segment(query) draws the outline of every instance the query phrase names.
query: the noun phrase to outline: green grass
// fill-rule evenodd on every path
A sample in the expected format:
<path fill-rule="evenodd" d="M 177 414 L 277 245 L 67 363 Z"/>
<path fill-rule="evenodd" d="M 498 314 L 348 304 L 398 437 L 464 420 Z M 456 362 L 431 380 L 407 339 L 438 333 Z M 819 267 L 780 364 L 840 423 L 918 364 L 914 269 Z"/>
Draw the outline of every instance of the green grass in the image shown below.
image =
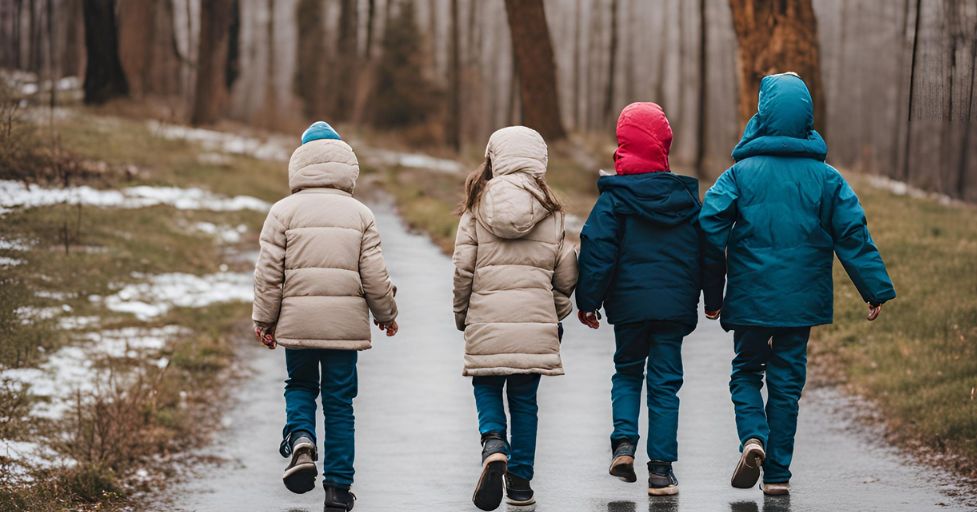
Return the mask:
<path fill-rule="evenodd" d="M 977 361 L 977 208 L 941 205 L 932 200 L 901 197 L 871 187 L 856 179 L 853 183 L 867 211 L 872 234 L 881 251 L 897 290 L 898 298 L 885 306 L 881 318 L 871 323 L 864 320 L 865 308 L 840 265 L 835 264 L 835 324 L 815 330 L 814 356 L 839 371 L 838 376 L 850 389 L 875 401 L 894 439 L 906 445 L 924 446 L 947 458 L 949 464 L 968 474 L 977 474 Z"/>

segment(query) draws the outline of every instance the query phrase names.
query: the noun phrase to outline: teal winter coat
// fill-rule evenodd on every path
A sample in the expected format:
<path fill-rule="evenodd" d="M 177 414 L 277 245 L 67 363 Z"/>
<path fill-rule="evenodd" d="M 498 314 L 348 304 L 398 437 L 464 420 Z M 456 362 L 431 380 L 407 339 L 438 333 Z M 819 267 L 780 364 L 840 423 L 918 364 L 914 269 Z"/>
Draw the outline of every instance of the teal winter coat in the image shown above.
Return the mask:
<path fill-rule="evenodd" d="M 805 83 L 794 74 L 780 74 L 762 78 L 757 112 L 746 126 L 742 139 L 732 153 L 735 164 L 723 173 L 706 194 L 699 220 L 706 239 L 707 261 L 722 262 L 725 253 L 727 283 L 722 312 L 722 324 L 728 329 L 740 326 L 797 327 L 831 323 L 833 318 L 832 257 L 836 254 L 865 302 L 879 305 L 897 296 L 878 250 L 869 233 L 863 208 L 853 190 L 837 170 L 824 162 L 828 146 L 813 128 L 813 102 Z M 721 274 L 722 267 L 706 270 Z"/>

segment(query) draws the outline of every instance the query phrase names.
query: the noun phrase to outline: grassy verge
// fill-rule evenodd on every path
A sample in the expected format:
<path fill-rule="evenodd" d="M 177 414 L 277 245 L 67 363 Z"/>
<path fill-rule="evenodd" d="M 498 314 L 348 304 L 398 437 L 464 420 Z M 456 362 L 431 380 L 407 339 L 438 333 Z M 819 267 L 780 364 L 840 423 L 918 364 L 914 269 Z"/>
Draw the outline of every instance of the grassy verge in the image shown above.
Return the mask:
<path fill-rule="evenodd" d="M 97 297 L 109 296 L 128 284 L 143 282 L 146 275 L 177 272 L 202 276 L 224 270 L 247 272 L 251 264 L 233 255 L 254 249 L 263 214 L 252 211 L 192 211 L 163 206 L 135 209 L 120 209 L 60 204 L 41 208 L 14 209 L 3 216 L 0 237 L 21 247 L 0 247 L 0 256 L 17 263 L 0 265 L 0 370 L 38 367 L 61 348 L 86 346 L 86 335 L 132 327 L 146 329 L 180 326 L 180 334 L 171 337 L 151 362 L 127 355 L 100 358 L 92 363 L 108 384 L 87 391 L 58 390 L 74 398 L 62 418 L 50 419 L 29 414 L 42 400 L 12 382 L 0 382 L 0 439 L 37 444 L 50 449 L 71 464 L 27 468 L 27 478 L 0 452 L 0 510 L 131 510 L 142 493 L 158 488 L 169 470 L 165 458 L 200 443 L 199 425 L 210 423 L 234 357 L 231 339 L 245 335 L 249 306 L 242 303 L 214 304 L 198 308 L 176 308 L 144 322 L 128 314 L 110 311 Z M 101 116 L 83 109 L 57 119 L 55 140 L 60 160 L 89 171 L 63 176 L 69 184 L 111 188 L 144 184 L 200 187 L 224 195 L 246 194 L 273 201 L 287 191 L 284 165 L 241 156 L 223 155 L 211 163 L 199 156 L 206 151 L 194 143 L 157 137 L 146 122 Z M 218 242 L 213 235 L 194 228 L 201 222 L 219 226 L 246 226 L 239 241 Z M 58 322 L 65 317 L 95 318 L 94 322 L 68 330 Z M 56 187 L 51 175 L 39 174 L 9 177 Z M 52 316 L 37 313 L 54 310 Z"/>

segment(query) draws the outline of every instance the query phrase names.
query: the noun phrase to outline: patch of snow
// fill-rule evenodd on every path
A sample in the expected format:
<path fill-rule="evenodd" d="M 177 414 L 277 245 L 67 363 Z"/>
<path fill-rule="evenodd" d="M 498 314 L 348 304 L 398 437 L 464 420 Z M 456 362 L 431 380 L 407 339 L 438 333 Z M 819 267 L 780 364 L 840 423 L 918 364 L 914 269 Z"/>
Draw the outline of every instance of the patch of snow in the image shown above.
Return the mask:
<path fill-rule="evenodd" d="M 59 315 L 63 310 L 59 307 L 44 307 L 22 306 L 14 310 L 15 315 L 19 318 L 23 324 L 29 324 L 34 321 L 41 320 L 49 320 Z"/>
<path fill-rule="evenodd" d="M 58 324 L 59 328 L 63 330 L 78 330 L 87 328 L 96 325 L 100 322 L 100 317 L 96 316 L 82 316 L 78 317 L 66 317 L 59 319 Z"/>
<path fill-rule="evenodd" d="M 47 469 L 57 466 L 73 466 L 76 461 L 59 456 L 52 448 L 38 443 L 5 439 L 0 439 L 0 458 L 5 459 L 8 463 L 3 465 L 6 472 L 4 479 L 11 483 L 19 482 L 23 483 L 32 481 L 30 474 L 30 469 Z"/>
<path fill-rule="evenodd" d="M 30 250 L 31 246 L 29 243 L 19 240 L 12 240 L 4 239 L 0 238 L 0 250 L 17 251 L 26 251 Z M 0 215 L 4 214 L 0 211 Z"/>
<path fill-rule="evenodd" d="M 914 198 L 927 198 L 938 202 L 944 205 L 948 205 L 957 201 L 947 195 L 923 190 L 912 186 L 904 182 L 878 175 L 870 175 L 868 179 L 869 184 L 878 189 L 886 190 L 895 195 L 902 196 L 908 196 Z"/>
<path fill-rule="evenodd" d="M 211 152 L 204 152 L 199 154 L 197 158 L 199 162 L 204 164 L 221 166 L 230 164 L 231 160 L 227 155 L 221 153 Z"/>
<path fill-rule="evenodd" d="M 148 282 L 127 285 L 113 295 L 104 298 L 105 306 L 112 311 L 130 313 L 142 320 L 147 320 L 164 314 L 174 307 L 182 307 L 197 308 L 216 303 L 240 301 L 249 303 L 253 298 L 253 277 L 251 273 L 239 273 L 221 272 L 214 274 L 199 276 L 182 273 L 171 273 L 148 276 Z"/>
<path fill-rule="evenodd" d="M 85 186 L 52 189 L 34 186 L 28 187 L 20 182 L 0 179 L 0 207 L 39 207 L 66 203 L 102 207 L 129 208 L 139 208 L 160 205 L 168 205 L 178 209 L 222 211 L 252 210 L 264 212 L 270 208 L 270 204 L 260 199 L 249 196 L 225 197 L 197 188 L 137 186 L 118 190 L 100 190 Z"/>
<path fill-rule="evenodd" d="M 25 260 L 13 258 L 4 257 L 0 256 L 0 267 L 5 267 L 18 266 L 25 263 Z"/>
<path fill-rule="evenodd" d="M 63 417 L 73 404 L 75 392 L 89 393 L 108 383 L 108 375 L 97 368 L 96 363 L 105 358 L 139 358 L 152 362 L 151 356 L 164 348 L 168 340 L 186 333 L 184 327 L 170 326 L 149 329 L 132 327 L 84 334 L 81 345 L 66 346 L 52 353 L 45 362 L 36 368 L 15 368 L 0 371 L 0 379 L 28 387 L 31 394 L 41 397 L 47 397 L 49 401 L 34 405 L 32 415 L 43 418 L 56 419 Z M 152 363 L 159 366 L 159 360 Z"/>
<path fill-rule="evenodd" d="M 231 244 L 240 242 L 242 235 L 247 232 L 247 226 L 243 224 L 233 227 L 226 225 L 218 225 L 208 222 L 198 222 L 193 227 L 198 231 L 210 235 L 225 243 Z"/>
<path fill-rule="evenodd" d="M 362 156 L 366 162 L 376 165 L 400 166 L 410 168 L 415 168 L 445 173 L 458 173 L 464 170 L 463 166 L 459 162 L 452 160 L 439 158 L 424 154 L 418 153 L 413 153 L 379 149 L 367 149 Z"/>
<path fill-rule="evenodd" d="M 152 132 L 163 138 L 173 140 L 182 140 L 199 143 L 206 149 L 231 154 L 248 156 L 262 160 L 287 161 L 290 156 L 290 148 L 281 138 L 273 137 L 263 140 L 242 135 L 185 126 L 166 124 L 151 120 L 148 125 Z"/>
<path fill-rule="evenodd" d="M 41 298 L 55 300 L 65 300 L 69 297 L 68 293 L 51 291 L 40 290 L 35 292 L 34 296 Z"/>

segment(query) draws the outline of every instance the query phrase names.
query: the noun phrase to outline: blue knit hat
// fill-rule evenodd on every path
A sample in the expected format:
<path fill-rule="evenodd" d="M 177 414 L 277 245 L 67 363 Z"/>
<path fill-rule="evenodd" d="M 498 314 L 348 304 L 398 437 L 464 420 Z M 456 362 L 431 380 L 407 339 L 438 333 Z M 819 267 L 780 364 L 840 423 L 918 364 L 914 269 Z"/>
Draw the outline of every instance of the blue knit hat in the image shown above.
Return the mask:
<path fill-rule="evenodd" d="M 332 140 L 342 140 L 339 134 L 327 123 L 323 121 L 316 121 L 304 131 L 301 137 L 301 143 L 304 144 L 311 141 L 327 139 Z"/>

